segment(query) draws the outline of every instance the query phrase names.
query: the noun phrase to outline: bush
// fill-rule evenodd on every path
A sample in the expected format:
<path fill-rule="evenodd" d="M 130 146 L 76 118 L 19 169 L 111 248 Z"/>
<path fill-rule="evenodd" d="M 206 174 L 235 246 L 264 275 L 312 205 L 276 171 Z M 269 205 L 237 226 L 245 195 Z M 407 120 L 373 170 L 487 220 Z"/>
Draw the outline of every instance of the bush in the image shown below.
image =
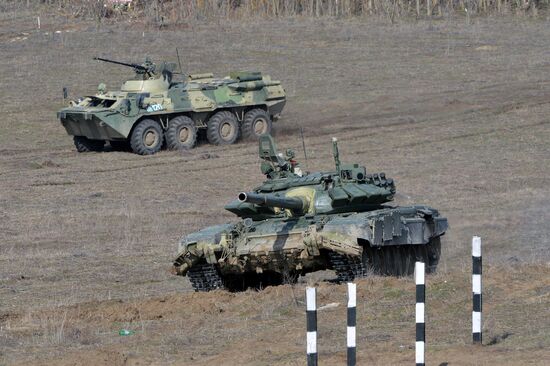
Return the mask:
<path fill-rule="evenodd" d="M 451 14 L 461 14 L 471 16 L 493 14 L 525 14 L 536 15 L 547 10 L 550 0 L 28 0 L 24 1 L 10 0 L 0 0 L 0 8 L 29 7 L 40 5 L 55 7 L 66 15 L 77 17 L 100 20 L 105 18 L 122 17 L 138 18 L 152 24 L 178 23 L 184 21 L 212 18 L 271 18 L 294 17 L 350 17 L 381 16 L 393 19 L 409 17 L 440 17 Z"/>

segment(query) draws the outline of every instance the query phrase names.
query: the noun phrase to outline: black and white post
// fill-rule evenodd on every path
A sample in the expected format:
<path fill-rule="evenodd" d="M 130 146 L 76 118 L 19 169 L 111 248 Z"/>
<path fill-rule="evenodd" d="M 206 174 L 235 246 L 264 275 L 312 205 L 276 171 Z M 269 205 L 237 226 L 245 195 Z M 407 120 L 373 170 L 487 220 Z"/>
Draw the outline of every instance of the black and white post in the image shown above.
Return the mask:
<path fill-rule="evenodd" d="M 473 301 L 472 324 L 472 329 L 473 343 L 481 345 L 482 343 L 482 282 L 481 278 L 482 272 L 481 239 L 481 238 L 475 235 L 472 240 L 472 258 L 473 262 L 472 271 L 472 281 Z"/>
<path fill-rule="evenodd" d="M 415 352 L 416 366 L 425 366 L 425 263 L 421 262 L 416 262 L 415 265 L 416 298 L 416 335 Z"/>
<path fill-rule="evenodd" d="M 356 366 L 356 283 L 347 283 L 348 291 L 347 316 L 347 366 Z"/>
<path fill-rule="evenodd" d="M 316 289 L 308 287 L 306 289 L 306 321 L 307 333 L 306 337 L 307 366 L 317 366 L 318 362 L 317 347 L 317 320 L 316 297 Z"/>

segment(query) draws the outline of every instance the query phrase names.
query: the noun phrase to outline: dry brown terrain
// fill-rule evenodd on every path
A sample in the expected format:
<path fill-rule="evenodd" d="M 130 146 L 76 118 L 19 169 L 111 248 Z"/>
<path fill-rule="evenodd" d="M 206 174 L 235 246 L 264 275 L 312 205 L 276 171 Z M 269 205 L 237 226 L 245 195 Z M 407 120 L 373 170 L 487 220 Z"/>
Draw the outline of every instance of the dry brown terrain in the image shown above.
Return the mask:
<path fill-rule="evenodd" d="M 222 207 L 239 191 L 252 188 L 261 180 L 255 144 L 215 147 L 204 144 L 189 152 L 162 152 L 149 158 L 121 152 L 78 154 L 55 117 L 63 86 L 69 86 L 72 97 L 93 92 L 100 81 L 116 89 L 130 70 L 91 61 L 93 55 L 138 62 L 146 55 L 173 60 L 177 46 L 187 71 L 224 73 L 231 69 L 258 69 L 282 80 L 288 93 L 288 105 L 275 130 L 279 146 L 300 149 L 299 126 L 305 128 L 309 170 L 331 168 L 330 137 L 340 137 L 342 160 L 362 162 L 372 171 L 384 171 L 398 182 L 400 204 L 424 203 L 436 207 L 449 218 L 451 229 L 445 237 L 440 274 L 428 277 L 428 358 L 429 364 L 545 364 L 550 357 L 550 56 L 550 23 L 520 19 L 420 23 L 391 26 L 373 21 L 301 20 L 255 22 L 246 24 L 216 22 L 161 32 L 126 23 L 95 29 L 94 23 L 74 23 L 42 14 L 42 30 L 36 30 L 30 13 L 0 15 L 0 357 L 0 364 L 26 364 L 31 361 L 54 365 L 190 364 L 295 365 L 305 364 L 304 280 L 301 284 L 240 293 L 193 293 L 187 280 L 168 273 L 178 238 L 185 233 L 233 219 Z M 414 358 L 414 285 L 411 279 L 373 278 L 359 281 L 358 355 L 360 364 L 411 364 Z M 340 306 L 319 314 L 321 364 L 343 364 L 345 352 L 345 287 L 321 282 L 319 305 L 338 302 Z M 485 268 L 485 347 L 470 347 L 470 236 L 483 236 Z M 133 336 L 119 337 L 121 327 L 137 331 Z"/>

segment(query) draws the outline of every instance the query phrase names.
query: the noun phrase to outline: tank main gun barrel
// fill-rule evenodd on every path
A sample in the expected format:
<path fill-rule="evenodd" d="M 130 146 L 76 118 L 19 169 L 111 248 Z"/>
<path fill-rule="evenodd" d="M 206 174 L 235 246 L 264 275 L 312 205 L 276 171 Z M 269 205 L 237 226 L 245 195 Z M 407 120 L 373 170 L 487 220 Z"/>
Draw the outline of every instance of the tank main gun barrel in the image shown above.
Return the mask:
<path fill-rule="evenodd" d="M 126 63 L 118 61 L 112 60 L 96 57 L 92 58 L 95 60 L 111 63 L 124 66 L 131 67 L 137 69 L 141 71 L 147 72 L 149 69 L 146 67 L 142 65 L 130 63 Z"/>
<path fill-rule="evenodd" d="M 251 192 L 240 192 L 237 199 L 241 202 L 246 202 L 269 207 L 275 207 L 292 210 L 303 211 L 307 209 L 305 202 L 301 199 L 296 197 L 279 197 L 269 194 L 259 194 Z"/>

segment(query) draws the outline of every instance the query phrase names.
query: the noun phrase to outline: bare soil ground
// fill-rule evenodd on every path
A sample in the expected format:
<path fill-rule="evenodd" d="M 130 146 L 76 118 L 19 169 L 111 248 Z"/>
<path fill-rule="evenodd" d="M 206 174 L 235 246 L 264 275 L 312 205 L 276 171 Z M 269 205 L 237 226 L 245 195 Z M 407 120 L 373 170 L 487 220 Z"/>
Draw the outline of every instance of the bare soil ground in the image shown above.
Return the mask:
<path fill-rule="evenodd" d="M 93 55 L 137 62 L 145 57 L 174 60 L 178 46 L 186 71 L 225 73 L 232 69 L 258 69 L 282 80 L 288 93 L 288 105 L 275 129 L 279 146 L 300 149 L 299 128 L 304 127 L 309 158 L 306 169 L 331 169 L 330 137 L 340 137 L 342 160 L 363 162 L 370 171 L 384 171 L 396 180 L 401 194 L 398 204 L 428 203 L 449 217 L 451 229 L 445 237 L 440 274 L 428 277 L 428 355 L 430 364 L 545 364 L 550 357 L 550 117 L 550 24 L 521 19 L 461 21 L 389 25 L 371 21 L 307 20 L 269 21 L 244 24 L 218 22 L 162 31 L 147 29 L 134 24 L 110 25 L 97 30 L 93 24 L 71 22 L 42 13 L 42 30 L 34 29 L 32 14 L 0 14 L 0 364 L 36 363 L 62 365 L 232 364 L 253 365 L 304 365 L 305 341 L 304 284 L 234 294 L 223 292 L 193 293 L 187 280 L 167 273 L 180 235 L 233 218 L 222 208 L 237 192 L 253 188 L 261 179 L 254 143 L 220 148 L 204 144 L 189 152 L 162 152 L 149 158 L 121 152 L 78 154 L 54 115 L 61 106 L 61 88 L 68 85 L 73 96 L 92 93 L 100 81 L 116 89 L 130 70 L 91 61 Z M 358 362 L 379 365 L 412 363 L 414 355 L 414 285 L 411 279 L 371 278 L 359 282 Z M 345 352 L 345 287 L 320 282 L 320 305 L 336 302 L 341 306 L 319 313 L 321 364 L 343 364 Z M 485 347 L 470 347 L 470 236 L 483 236 L 485 268 Z M 130 337 L 117 336 L 121 327 L 137 331 Z"/>

